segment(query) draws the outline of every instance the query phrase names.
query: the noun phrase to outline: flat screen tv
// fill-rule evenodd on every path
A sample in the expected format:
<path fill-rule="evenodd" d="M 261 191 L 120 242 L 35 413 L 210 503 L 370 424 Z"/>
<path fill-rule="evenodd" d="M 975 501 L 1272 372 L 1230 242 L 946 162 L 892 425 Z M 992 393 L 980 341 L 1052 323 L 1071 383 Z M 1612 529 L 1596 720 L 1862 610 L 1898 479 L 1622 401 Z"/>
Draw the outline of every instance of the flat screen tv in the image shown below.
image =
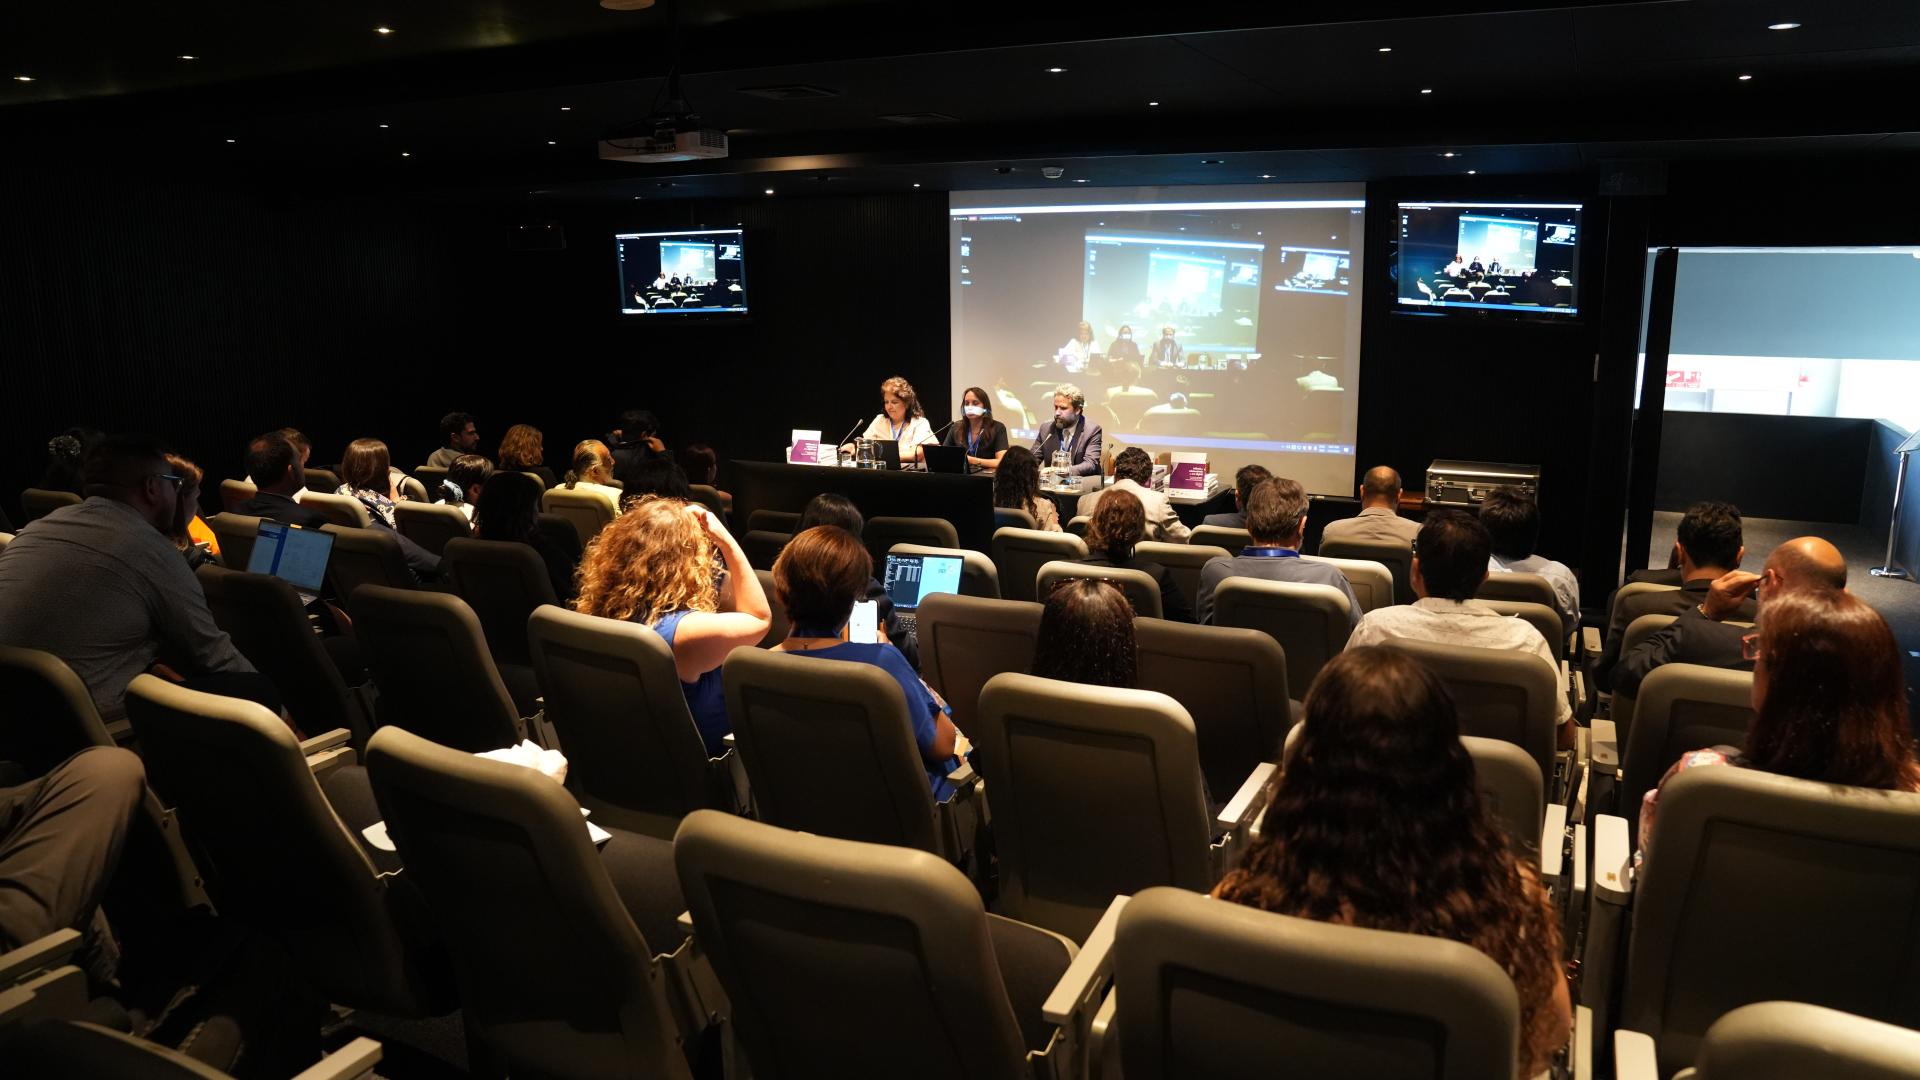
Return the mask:
<path fill-rule="evenodd" d="M 1389 265 L 1395 278 L 1396 310 L 1414 315 L 1505 314 L 1568 319 L 1579 315 L 1581 203 L 1399 202 L 1395 254 Z"/>
<path fill-rule="evenodd" d="M 620 277 L 620 309 L 622 314 L 639 316 L 742 315 L 749 312 L 743 231 L 736 229 L 622 233 L 616 235 L 616 251 Z"/>

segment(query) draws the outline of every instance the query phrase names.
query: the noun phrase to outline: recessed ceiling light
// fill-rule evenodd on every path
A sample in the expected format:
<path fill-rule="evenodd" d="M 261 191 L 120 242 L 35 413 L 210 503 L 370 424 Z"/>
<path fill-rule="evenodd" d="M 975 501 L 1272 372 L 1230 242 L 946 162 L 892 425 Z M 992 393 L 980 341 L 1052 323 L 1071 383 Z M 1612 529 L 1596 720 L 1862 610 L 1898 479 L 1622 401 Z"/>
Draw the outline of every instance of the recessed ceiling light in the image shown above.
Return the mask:
<path fill-rule="evenodd" d="M 917 182 L 912 185 L 915 188 L 920 188 L 921 184 Z"/>
<path fill-rule="evenodd" d="M 1148 103 L 1149 107 L 1158 107 L 1161 103 L 1157 101 L 1149 101 Z"/>
<path fill-rule="evenodd" d="M 1456 152 L 1449 151 L 1441 153 L 1442 158 L 1453 158 L 1458 156 Z"/>
<path fill-rule="evenodd" d="M 14 81 L 25 83 L 35 81 L 35 77 L 28 75 L 15 75 L 13 77 Z"/>
<path fill-rule="evenodd" d="M 224 141 L 229 144 L 233 144 L 237 142 L 237 140 L 233 138 L 228 138 Z"/>
<path fill-rule="evenodd" d="M 1423 88 L 1418 92 L 1423 95 L 1429 95 L 1433 93 L 1433 89 L 1429 88 Z"/>
<path fill-rule="evenodd" d="M 1394 50 L 1390 46 L 1377 48 L 1379 53 L 1390 53 Z"/>
<path fill-rule="evenodd" d="M 1202 159 L 1200 163 L 1204 166 L 1208 166 L 1217 165 L 1222 163 L 1222 159 Z"/>
<path fill-rule="evenodd" d="M 392 34 L 392 28 L 385 26 L 378 26 L 374 28 L 374 32 L 378 35 L 385 36 Z"/>
<path fill-rule="evenodd" d="M 1467 171 L 1467 175 L 1476 175 L 1478 170 L 1469 169 Z"/>
<path fill-rule="evenodd" d="M 1050 73 L 1055 74 L 1065 73 L 1066 69 L 1062 67 L 1051 67 L 1046 70 Z"/>
<path fill-rule="evenodd" d="M 402 151 L 400 155 L 404 158 L 410 158 L 410 152 Z"/>
<path fill-rule="evenodd" d="M 180 54 L 175 58 L 182 61 L 194 61 L 198 59 L 197 55 L 187 54 Z"/>
<path fill-rule="evenodd" d="M 1754 77 L 1750 74 L 1742 74 L 1738 76 L 1738 81 L 1751 81 Z"/>
<path fill-rule="evenodd" d="M 557 140 L 547 140 L 547 145 L 552 146 L 557 145 Z"/>
<path fill-rule="evenodd" d="M 1774 31 L 1783 31 L 1797 29 L 1801 27 L 1802 23 L 1791 21 L 1775 22 L 1768 25 L 1767 29 Z"/>
<path fill-rule="evenodd" d="M 1260 174 L 1259 178 L 1263 180 L 1269 180 L 1273 179 L 1273 174 Z"/>
<path fill-rule="evenodd" d="M 1086 179 L 1077 179 L 1073 182 L 1080 183 L 1086 183 L 1089 181 Z"/>
<path fill-rule="evenodd" d="M 390 125 L 386 123 L 381 123 L 377 126 L 381 129 L 389 129 Z"/>
<path fill-rule="evenodd" d="M 561 106 L 559 111 L 571 111 L 571 106 Z"/>
<path fill-rule="evenodd" d="M 775 194 L 775 189 L 771 188 L 766 188 L 768 189 L 764 189 L 764 194 L 770 196 Z"/>

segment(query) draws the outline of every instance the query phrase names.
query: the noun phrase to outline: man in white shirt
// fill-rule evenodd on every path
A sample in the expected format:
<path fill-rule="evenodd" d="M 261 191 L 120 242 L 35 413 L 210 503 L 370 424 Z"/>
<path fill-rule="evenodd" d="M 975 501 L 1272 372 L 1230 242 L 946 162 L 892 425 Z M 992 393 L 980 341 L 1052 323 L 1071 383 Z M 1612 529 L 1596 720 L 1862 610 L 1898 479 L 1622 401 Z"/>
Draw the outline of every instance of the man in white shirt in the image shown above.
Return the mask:
<path fill-rule="evenodd" d="M 1146 540 L 1185 543 L 1191 534 L 1165 495 L 1151 488 L 1153 464 L 1147 453 L 1138 447 L 1129 447 L 1116 456 L 1114 467 L 1115 482 L 1105 489 L 1082 495 L 1076 505 L 1076 514 L 1091 517 L 1101 497 L 1109 490 L 1122 489 L 1130 491 L 1140 500 L 1146 517 Z"/>
<path fill-rule="evenodd" d="M 1397 512 L 1401 494 L 1401 478 L 1395 469 L 1379 465 L 1367 471 L 1358 492 L 1362 508 L 1357 516 L 1329 522 L 1323 530 L 1322 541 L 1395 542 L 1411 544 L 1420 529 L 1419 523 L 1399 516 Z"/>
<path fill-rule="evenodd" d="M 1414 604 L 1380 607 L 1363 616 L 1349 639 L 1348 647 L 1391 643 L 1395 639 L 1423 640 L 1452 645 L 1531 652 L 1552 671 L 1555 685 L 1561 685 L 1559 662 L 1547 641 L 1524 619 L 1505 615 L 1472 597 L 1488 574 L 1491 544 L 1487 529 L 1475 518 L 1456 511 L 1433 510 L 1418 533 L 1411 570 L 1411 585 L 1419 598 Z M 1560 747 L 1571 746 L 1575 737 L 1574 719 L 1565 693 L 1555 694 Z"/>
<path fill-rule="evenodd" d="M 1490 535 L 1492 553 L 1488 569 L 1492 573 L 1531 573 L 1543 577 L 1554 590 L 1559 612 L 1570 627 L 1579 623 L 1579 596 L 1577 579 L 1568 566 L 1534 553 L 1540 525 L 1537 503 L 1531 494 L 1518 487 L 1502 486 L 1489 491 L 1478 509 L 1478 516 Z"/>

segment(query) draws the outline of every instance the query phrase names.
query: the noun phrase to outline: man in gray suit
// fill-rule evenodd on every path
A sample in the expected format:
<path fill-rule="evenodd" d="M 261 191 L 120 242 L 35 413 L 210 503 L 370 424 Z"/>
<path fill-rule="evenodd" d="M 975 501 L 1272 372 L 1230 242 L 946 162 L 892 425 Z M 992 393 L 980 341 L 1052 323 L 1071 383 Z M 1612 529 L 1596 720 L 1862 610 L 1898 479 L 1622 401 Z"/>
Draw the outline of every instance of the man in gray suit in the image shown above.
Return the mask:
<path fill-rule="evenodd" d="M 1255 541 L 1236 557 L 1214 557 L 1203 566 L 1196 609 L 1199 623 L 1207 624 L 1213 622 L 1215 592 L 1221 582 L 1232 576 L 1248 576 L 1272 580 L 1332 586 L 1347 597 L 1350 625 L 1357 625 L 1362 608 L 1344 574 L 1332 564 L 1302 560 L 1299 550 L 1305 528 L 1309 500 L 1298 481 L 1278 477 L 1268 479 L 1255 486 L 1246 506 L 1247 527 Z"/>
<path fill-rule="evenodd" d="M 1052 422 L 1042 428 L 1031 449 L 1042 468 L 1048 467 L 1055 450 L 1066 449 L 1070 458 L 1070 471 L 1073 476 L 1097 476 L 1102 470 L 1102 430 L 1098 423 L 1085 416 L 1085 395 L 1074 384 L 1061 384 L 1054 393 L 1054 417 Z"/>
<path fill-rule="evenodd" d="M 1077 515 L 1092 516 L 1100 498 L 1109 490 L 1124 489 L 1138 497 L 1145 513 L 1146 525 L 1145 539 L 1170 542 L 1186 542 L 1191 533 L 1165 495 L 1151 488 L 1153 464 L 1148 454 L 1138 447 L 1129 447 L 1115 458 L 1115 483 L 1105 490 L 1092 492 L 1081 496 L 1076 505 Z"/>
<path fill-rule="evenodd" d="M 1390 467 L 1380 466 L 1368 470 L 1359 489 L 1359 496 L 1362 508 L 1358 516 L 1329 522 L 1322 532 L 1322 543 L 1329 541 L 1396 542 L 1411 545 L 1421 528 L 1418 522 L 1397 516 L 1402 481 L 1399 474 Z"/>

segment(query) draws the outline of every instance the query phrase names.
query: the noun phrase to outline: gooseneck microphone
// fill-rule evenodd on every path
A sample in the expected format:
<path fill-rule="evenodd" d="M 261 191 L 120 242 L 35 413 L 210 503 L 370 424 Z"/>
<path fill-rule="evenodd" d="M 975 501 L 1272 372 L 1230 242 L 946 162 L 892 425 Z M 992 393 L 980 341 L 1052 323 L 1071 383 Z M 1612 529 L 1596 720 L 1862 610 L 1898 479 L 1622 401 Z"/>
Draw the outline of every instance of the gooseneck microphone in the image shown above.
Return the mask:
<path fill-rule="evenodd" d="M 850 440 L 866 421 L 858 418 L 855 423 L 841 440 L 837 441 L 835 445 L 836 447 L 844 445 Z"/>
<path fill-rule="evenodd" d="M 937 443 L 946 432 L 960 421 L 956 418 L 932 433 L 930 437 L 930 441 Z"/>

